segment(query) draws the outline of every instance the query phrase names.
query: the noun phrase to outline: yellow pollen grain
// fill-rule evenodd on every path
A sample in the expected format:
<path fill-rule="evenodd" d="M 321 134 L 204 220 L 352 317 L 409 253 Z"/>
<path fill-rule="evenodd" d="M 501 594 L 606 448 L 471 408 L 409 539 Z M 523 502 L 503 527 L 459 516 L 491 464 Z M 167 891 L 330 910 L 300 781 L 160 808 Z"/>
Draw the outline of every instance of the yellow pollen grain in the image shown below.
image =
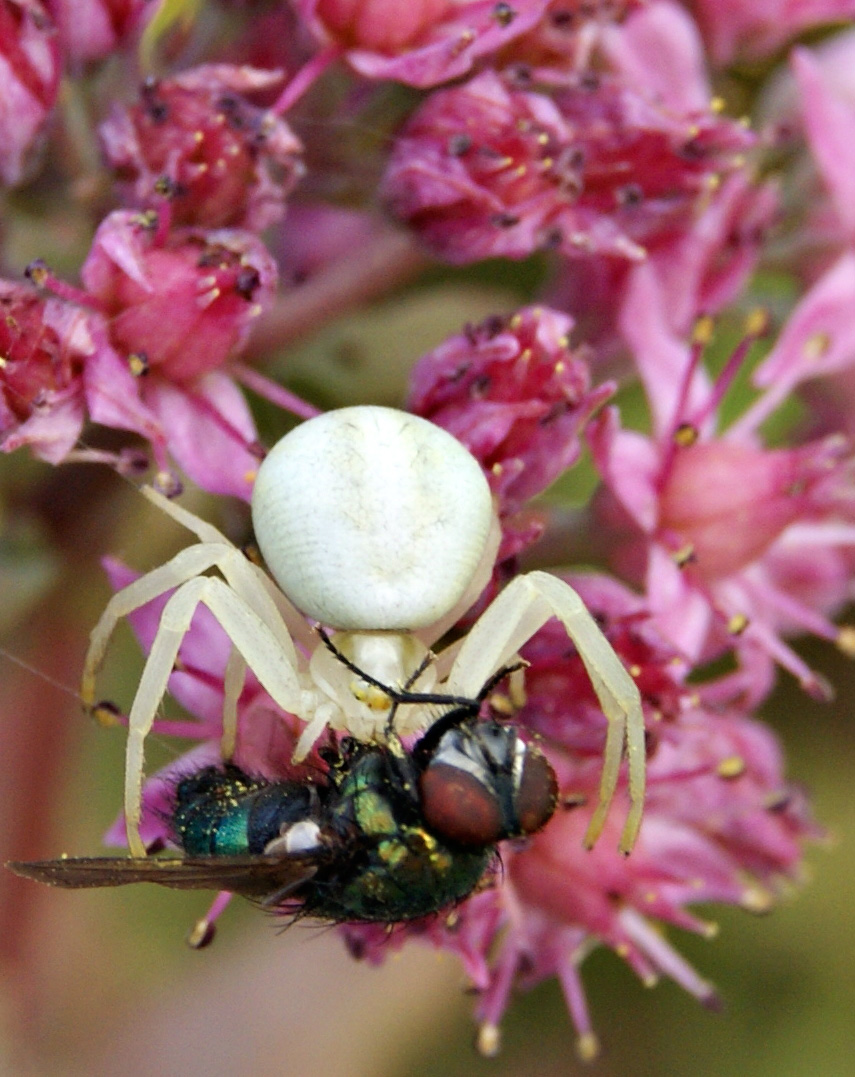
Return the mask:
<path fill-rule="evenodd" d="M 659 977 L 653 973 L 649 973 L 642 978 L 642 983 L 645 988 L 654 988 L 658 985 Z"/>
<path fill-rule="evenodd" d="M 716 767 L 716 771 L 719 777 L 729 780 L 736 779 L 745 773 L 746 767 L 745 759 L 738 755 L 731 755 L 721 760 Z"/>
<path fill-rule="evenodd" d="M 714 939 L 719 935 L 720 929 L 719 924 L 715 922 L 705 922 L 702 926 L 702 933 L 704 938 L 708 940 Z"/>
<path fill-rule="evenodd" d="M 625 943 L 619 943 L 615 948 L 615 952 L 619 958 L 625 959 L 629 954 L 629 946 Z"/>
<path fill-rule="evenodd" d="M 576 1050 L 577 1056 L 581 1062 L 586 1063 L 594 1061 L 600 1052 L 600 1043 L 595 1033 L 591 1032 L 587 1032 L 578 1037 L 576 1044 Z"/>
<path fill-rule="evenodd" d="M 823 357 L 828 351 L 831 345 L 831 339 L 828 333 L 822 332 L 818 332 L 809 337 L 805 344 L 803 351 L 805 358 L 812 360 L 817 360 Z"/>
<path fill-rule="evenodd" d="M 141 353 L 131 353 L 127 358 L 128 366 L 133 376 L 140 377 L 148 373 L 149 369 L 149 364 L 145 355 Z"/>
<path fill-rule="evenodd" d="M 524 363 L 528 363 L 532 358 L 532 352 L 530 348 L 526 348 L 520 353 L 519 360 Z"/>
<path fill-rule="evenodd" d="M 491 466 L 491 472 L 497 477 L 502 475 L 504 469 L 501 463 L 498 462 Z"/>
<path fill-rule="evenodd" d="M 850 658 L 855 658 L 855 626 L 849 625 L 845 625 L 840 627 L 835 643 L 838 649 L 846 656 Z"/>
<path fill-rule="evenodd" d="M 492 1058 L 497 1056 L 501 1047 L 501 1036 L 499 1027 L 493 1023 L 487 1022 L 480 1026 L 477 1036 L 476 1043 L 476 1048 L 479 1054 L 486 1058 Z"/>
<path fill-rule="evenodd" d="M 659 896 L 657 892 L 652 890 L 645 892 L 644 896 L 644 900 L 646 903 L 651 905 L 656 903 Z"/>
<path fill-rule="evenodd" d="M 681 447 L 689 447 L 697 442 L 699 435 L 698 429 L 692 423 L 683 423 L 678 426 L 673 435 L 673 440 L 675 444 Z"/>
<path fill-rule="evenodd" d="M 561 360 L 558 360 L 554 365 L 554 373 L 558 375 L 562 374 L 565 371 L 566 367 L 565 363 Z"/>
<path fill-rule="evenodd" d="M 696 320 L 692 334 L 692 343 L 705 346 L 709 344 L 713 337 L 715 326 L 714 319 L 708 315 L 703 315 Z"/>
<path fill-rule="evenodd" d="M 0 369 L 4 369 L 8 363 L 8 359 L 4 356 L 0 356 Z"/>
<path fill-rule="evenodd" d="M 232 144 L 228 147 L 227 151 L 233 158 L 239 155 L 242 149 L 236 144 Z"/>
<path fill-rule="evenodd" d="M 744 613 L 738 613 L 731 616 L 728 621 L 727 628 L 729 634 L 736 636 L 741 635 L 747 628 L 749 624 L 749 619 Z"/>
<path fill-rule="evenodd" d="M 209 933 L 211 925 L 207 918 L 200 918 L 194 925 L 187 936 L 187 945 L 194 949 L 199 949 L 204 943 Z"/>
<path fill-rule="evenodd" d="M 695 550 L 693 544 L 689 543 L 684 546 L 672 554 L 672 558 L 678 567 L 682 568 L 689 564 L 695 560 Z"/>
<path fill-rule="evenodd" d="M 254 483 L 258 473 L 256 469 L 252 469 L 244 472 L 244 478 L 246 482 L 251 484 Z"/>
<path fill-rule="evenodd" d="M 509 328 L 514 331 L 518 329 L 522 323 L 522 317 L 518 313 L 513 315 L 509 321 Z M 539 317 L 538 311 L 534 311 L 536 317 Z"/>
<path fill-rule="evenodd" d="M 212 288 L 207 292 L 198 296 L 197 301 L 198 305 L 203 308 L 209 306 L 221 296 L 221 289 L 217 288 Z"/>
<path fill-rule="evenodd" d="M 634 664 L 629 667 L 629 671 L 632 677 L 636 678 L 640 676 L 642 672 L 642 668 L 639 664 Z"/>
<path fill-rule="evenodd" d="M 523 178 L 527 174 L 528 170 L 528 166 L 524 164 L 519 164 L 514 171 L 514 173 L 517 178 Z"/>
<path fill-rule="evenodd" d="M 745 321 L 745 332 L 754 336 L 760 336 L 768 331 L 770 320 L 769 312 L 765 308 L 757 307 L 752 310 L 748 315 Z"/>
<path fill-rule="evenodd" d="M 193 138 L 196 143 L 199 144 L 204 140 L 204 132 L 200 130 L 196 130 L 193 134 Z"/>
<path fill-rule="evenodd" d="M 771 894 L 767 891 L 758 887 L 749 887 L 744 890 L 740 896 L 740 906 L 747 911 L 760 914 L 770 911 L 773 906 L 774 902 Z"/>
<path fill-rule="evenodd" d="M 709 106 L 712 113 L 720 114 L 724 111 L 726 106 L 725 101 L 721 96 L 715 96 L 710 100 L 710 104 Z"/>

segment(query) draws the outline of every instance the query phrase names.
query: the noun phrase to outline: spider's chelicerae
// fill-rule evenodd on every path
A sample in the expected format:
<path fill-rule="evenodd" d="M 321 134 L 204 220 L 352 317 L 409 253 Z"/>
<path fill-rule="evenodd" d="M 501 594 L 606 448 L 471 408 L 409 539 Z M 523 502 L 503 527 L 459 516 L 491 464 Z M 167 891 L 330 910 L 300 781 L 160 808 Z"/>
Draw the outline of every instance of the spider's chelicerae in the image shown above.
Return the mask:
<path fill-rule="evenodd" d="M 209 608 L 233 644 L 225 676 L 223 754 L 228 760 L 235 748 L 238 700 L 248 666 L 280 707 L 306 721 L 294 758 L 303 758 L 327 725 L 363 741 L 383 741 L 393 702 L 377 685 L 404 686 L 411 692 L 472 698 L 553 615 L 561 621 L 580 654 L 608 722 L 599 799 L 585 838 L 589 846 L 598 838 L 617 784 L 624 746 L 628 760 L 630 807 L 619 845 L 629 852 L 640 827 L 644 792 L 644 723 L 638 689 L 576 593 L 563 580 L 539 570 L 512 579 L 465 636 L 433 657 L 428 650 L 476 600 L 489 578 L 500 535 L 489 488 L 477 462 L 453 436 L 419 417 L 387 408 L 362 406 L 333 411 L 303 423 L 275 446 L 260 467 L 253 494 L 252 513 L 256 537 L 274 581 L 210 524 L 147 488 L 145 495 L 200 540 L 114 595 L 93 631 L 83 674 L 83 699 L 94 704 L 96 675 L 118 620 L 171 589 L 130 711 L 124 796 L 130 854 L 145 856 L 140 830 L 144 748 L 186 632 L 200 602 Z M 420 732 L 435 719 L 435 708 L 416 702 L 398 705 L 393 714 L 396 735 Z M 334 630 L 335 647 L 371 680 L 361 679 L 324 644 L 306 617 Z"/>

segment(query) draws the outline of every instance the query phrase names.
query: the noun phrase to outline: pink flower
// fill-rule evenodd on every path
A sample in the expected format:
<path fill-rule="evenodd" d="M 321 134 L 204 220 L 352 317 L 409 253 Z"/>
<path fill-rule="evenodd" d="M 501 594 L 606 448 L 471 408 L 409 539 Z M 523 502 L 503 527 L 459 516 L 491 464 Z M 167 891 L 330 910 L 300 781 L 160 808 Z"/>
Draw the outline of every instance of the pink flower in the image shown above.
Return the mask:
<path fill-rule="evenodd" d="M 79 369 L 88 418 L 104 425 L 137 432 L 150 442 L 159 473 L 155 482 L 169 492 L 181 486 L 169 465 L 172 456 L 193 480 L 203 488 L 248 499 L 261 452 L 250 410 L 234 379 L 245 381 L 253 390 L 297 414 L 314 414 L 314 409 L 236 360 L 253 320 L 271 296 L 276 282 L 275 263 L 255 235 L 237 230 L 202 231 L 184 228 L 165 236 L 158 227 L 158 215 L 116 211 L 102 222 L 82 271 L 87 293 L 58 281 L 42 263 L 33 263 L 28 272 L 33 280 L 58 295 L 82 318 L 90 335 L 88 349 Z M 104 452 L 77 456 L 127 467 L 124 456 L 114 459 Z"/>
<path fill-rule="evenodd" d="M 493 72 L 485 72 L 462 86 L 436 92 L 413 114 L 393 150 L 383 188 L 393 212 L 411 226 L 435 254 L 457 264 L 494 256 L 522 258 L 543 247 L 557 248 L 567 255 L 596 253 L 634 260 L 644 259 L 646 247 L 685 230 L 712 180 L 741 166 L 741 155 L 754 139 L 742 126 L 704 111 L 675 113 L 615 76 L 584 76 L 554 96 L 512 89 Z"/>
<path fill-rule="evenodd" d="M 133 375 L 137 398 L 161 433 L 129 423 L 152 441 L 161 471 L 168 471 L 165 457 L 166 447 L 196 483 L 212 491 L 248 498 L 259 454 L 254 423 L 243 396 L 223 368 L 234 361 L 254 319 L 272 295 L 276 281 L 275 264 L 259 239 L 249 233 L 235 230 L 178 230 L 163 238 L 157 228 L 157 216 L 117 211 L 102 222 L 82 271 L 84 284 L 106 318 L 109 347 L 101 352 L 98 372 L 92 370 L 105 410 L 90 405 L 93 419 L 112 425 L 110 412 L 115 381 Z"/>
<path fill-rule="evenodd" d="M 791 63 L 797 81 L 808 142 L 817 166 L 831 197 L 836 217 L 833 232 L 833 242 L 855 244 L 855 83 L 847 91 L 839 79 L 834 79 L 833 72 L 827 73 L 824 64 L 808 50 L 803 48 L 793 50 Z M 848 34 L 846 54 L 838 48 L 839 60 L 848 59 L 850 66 L 855 58 L 855 36 Z"/>
<path fill-rule="evenodd" d="M 58 27 L 63 52 L 69 64 L 74 67 L 102 59 L 128 42 L 157 7 L 148 0 L 50 0 L 50 6 Z"/>
<path fill-rule="evenodd" d="M 568 316 L 547 308 L 527 307 L 506 318 L 494 317 L 453 337 L 421 359 L 413 370 L 409 409 L 454 433 L 480 462 L 496 496 L 505 534 L 499 558 L 502 562 L 538 537 L 544 524 L 529 514 L 518 516 L 525 502 L 538 495 L 576 461 L 581 450 L 580 433 L 594 411 L 613 393 L 612 385 L 591 390 L 589 372 L 581 350 L 573 352 L 568 341 L 574 324 Z"/>
<path fill-rule="evenodd" d="M 739 369 L 761 325 L 747 335 L 716 382 L 710 384 L 701 369 L 702 338 L 691 349 L 670 334 L 653 274 L 637 271 L 624 311 L 623 329 L 638 364 L 652 416 L 653 436 L 622 429 L 613 410 L 593 423 L 590 437 L 596 465 L 608 488 L 598 501 L 601 523 L 617 541 L 611 557 L 630 578 L 643 581 L 660 629 L 691 663 L 707 660 L 733 646 L 762 687 L 769 678 L 756 670 L 760 657 L 783 664 L 814 694 L 825 694 L 826 686 L 781 638 L 796 631 L 808 631 L 835 641 L 839 632 L 828 617 L 845 602 L 849 589 L 849 556 L 855 537 L 851 488 L 852 448 L 842 436 L 832 436 L 789 449 L 770 450 L 764 444 L 757 429 L 799 380 L 793 364 L 805 375 L 810 368 L 808 328 L 833 327 L 818 286 L 797 309 L 777 346 L 755 373 L 755 382 L 771 387 L 724 432 L 716 433 L 717 415 L 724 392 Z M 846 338 L 829 340 L 829 350 L 839 354 Z M 781 372 L 772 384 L 768 373 L 774 368 Z"/>
<path fill-rule="evenodd" d="M 245 342 L 251 323 L 271 297 L 276 285 L 277 267 L 262 244 L 251 234 L 234 230 L 207 231 L 179 229 L 163 241 L 157 229 L 157 219 L 119 211 L 108 216 L 100 226 L 81 272 L 85 286 L 110 320 L 110 336 L 113 346 L 128 356 L 137 354 L 148 369 L 158 368 L 173 381 L 182 383 L 218 368 Z"/>
<path fill-rule="evenodd" d="M 84 388 L 83 371 L 86 360 L 95 350 L 90 324 L 84 312 L 53 298 L 44 298 L 30 286 L 0 281 L 0 448 L 7 453 L 28 444 L 35 455 L 51 463 L 59 463 L 73 449 L 84 424 Z"/>
<path fill-rule="evenodd" d="M 514 63 L 531 70 L 536 78 L 548 78 L 551 71 L 582 70 L 587 64 L 596 46 L 600 43 L 604 28 L 625 18 L 632 11 L 645 4 L 648 0 L 550 0 L 547 10 L 536 25 L 527 33 L 515 39 L 501 54 L 502 65 Z"/>
<path fill-rule="evenodd" d="M 688 333 L 699 315 L 715 315 L 737 299 L 757 265 L 764 243 L 778 215 L 778 195 L 775 183 L 756 184 L 742 171 L 729 176 L 685 229 L 650 248 L 642 272 L 655 274 L 663 296 L 662 312 L 673 332 Z M 577 324 L 577 334 L 602 361 L 620 350 L 619 327 L 620 310 L 630 289 L 636 263 L 627 263 L 592 255 L 565 260 L 545 297 L 553 306 L 573 311 Z"/>
<path fill-rule="evenodd" d="M 498 3 L 493 0 L 416 0 L 407 4 L 396 0 L 297 0 L 297 9 L 321 41 L 342 52 L 356 71 L 371 79 L 393 79 L 416 87 L 431 87 L 466 74 L 478 59 L 492 55 L 520 34 L 534 26 L 547 8 L 549 0 L 514 0 L 508 3 Z"/>
<path fill-rule="evenodd" d="M 598 619 L 616 650 L 637 676 L 649 720 L 650 750 L 645 817 L 638 843 L 628 858 L 617 853 L 617 832 L 607 834 L 590 852 L 582 847 L 587 812 L 581 806 L 595 797 L 605 725 L 580 661 L 557 624 L 550 623 L 525 647 L 527 703 L 515 720 L 539 733 L 557 773 L 565 805 L 541 833 L 522 844 L 502 848 L 502 870 L 491 887 L 457 908 L 449 922 L 435 920 L 407 927 L 392 938 L 395 945 L 415 936 L 458 954 L 478 995 L 479 1047 L 488 1055 L 498 1050 L 499 1024 L 515 987 L 529 987 L 551 976 L 558 977 L 579 1035 L 579 1054 L 589 1059 L 598 1051 L 579 972 L 583 959 L 600 944 L 615 950 L 648 985 L 667 974 L 706 1005 L 716 1006 L 718 996 L 662 935 L 662 923 L 708 935 L 714 929 L 691 912 L 692 904 L 720 902 L 758 911 L 770 908 L 783 878 L 798 878 L 803 840 L 819 836 L 799 792 L 785 783 L 779 747 L 770 731 L 732 708 L 714 708 L 705 703 L 704 690 L 682 684 L 683 666 L 668 643 L 658 635 L 644 603 L 606 576 L 570 578 Z M 389 953 L 389 938 L 374 927 L 351 926 L 345 929 L 353 953 L 378 963 Z"/>
<path fill-rule="evenodd" d="M 691 0 L 689 6 L 693 8 L 716 62 L 726 64 L 737 56 L 760 57 L 767 55 L 804 30 L 851 19 L 855 13 L 854 0 L 752 0 L 751 4 L 740 0 Z"/>
<path fill-rule="evenodd" d="M 134 203 L 143 207 L 161 204 L 168 197 L 173 224 L 190 224 L 206 228 L 241 227 L 259 231 L 283 216 L 285 200 L 301 174 L 299 159 L 301 144 L 282 120 L 249 102 L 246 95 L 273 88 L 281 81 L 282 73 L 213 63 L 190 69 L 171 79 L 145 81 L 141 89 L 141 104 L 115 110 L 99 131 L 108 163 Z"/>
<path fill-rule="evenodd" d="M 5 185 L 14 186 L 24 181 L 33 170 L 58 93 L 60 73 L 60 58 L 55 27 L 40 0 L 0 0 L 0 84 L 3 88 L 0 104 L 0 179 Z"/>

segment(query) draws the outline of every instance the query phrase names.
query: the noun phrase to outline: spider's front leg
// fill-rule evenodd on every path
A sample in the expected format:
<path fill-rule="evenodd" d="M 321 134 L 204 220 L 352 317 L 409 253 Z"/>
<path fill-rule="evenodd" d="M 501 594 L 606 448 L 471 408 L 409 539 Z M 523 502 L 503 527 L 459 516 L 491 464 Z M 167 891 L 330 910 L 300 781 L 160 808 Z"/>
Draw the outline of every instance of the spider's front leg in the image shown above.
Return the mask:
<path fill-rule="evenodd" d="M 449 691 L 462 696 L 474 696 L 496 668 L 507 663 L 530 638 L 554 615 L 560 620 L 582 659 L 608 723 L 598 803 L 589 824 L 585 839 L 586 846 L 591 847 L 600 835 L 617 786 L 625 743 L 628 763 L 630 807 L 620 841 L 621 852 L 630 853 L 641 825 L 645 785 L 645 750 L 644 717 L 638 688 L 578 595 L 568 584 L 547 572 L 537 571 L 514 579 L 494 601 L 472 628 L 459 650 L 446 683 Z"/>
<path fill-rule="evenodd" d="M 262 686 L 283 710 L 298 714 L 302 696 L 296 665 L 288 661 L 282 635 L 277 637 L 263 618 L 222 579 L 204 576 L 187 581 L 172 594 L 164 607 L 129 716 L 125 782 L 125 812 L 129 848 L 134 857 L 147 855 L 139 833 L 144 762 L 144 744 L 174 668 L 179 649 L 199 604 L 207 605 L 242 658 L 238 674 L 242 677 L 245 665 L 252 669 Z M 293 645 L 288 638 L 289 649 L 293 652 Z"/>

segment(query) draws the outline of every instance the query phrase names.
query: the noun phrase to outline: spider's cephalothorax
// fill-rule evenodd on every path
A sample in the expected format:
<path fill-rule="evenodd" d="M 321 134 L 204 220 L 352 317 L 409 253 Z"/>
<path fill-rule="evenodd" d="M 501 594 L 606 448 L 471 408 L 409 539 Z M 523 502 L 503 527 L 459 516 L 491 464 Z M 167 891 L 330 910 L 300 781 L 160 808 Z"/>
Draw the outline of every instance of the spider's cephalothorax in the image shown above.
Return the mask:
<path fill-rule="evenodd" d="M 331 753 L 328 776 L 320 782 L 270 781 L 249 777 L 235 766 L 205 768 L 178 781 L 171 821 L 174 842 L 183 849 L 185 859 L 84 858 L 11 865 L 14 870 L 33 878 L 64 887 L 105 886 L 147 881 L 178 888 L 220 888 L 243 894 L 270 908 L 332 921 L 397 923 L 433 914 L 471 895 L 484 877 L 500 840 L 533 834 L 549 821 L 557 801 L 557 783 L 550 764 L 537 747 L 524 741 L 514 725 L 478 718 L 479 699 L 453 707 L 408 753 L 393 733 L 384 744 L 365 744 L 345 737 L 337 753 Z"/>
<path fill-rule="evenodd" d="M 125 800 L 129 847 L 135 858 L 146 854 L 139 832 L 145 742 L 197 605 L 206 604 L 234 645 L 225 676 L 223 755 L 228 761 L 235 749 L 237 702 L 248 666 L 278 705 L 306 722 L 294 757 L 303 758 L 326 726 L 369 744 L 385 744 L 389 737 L 420 733 L 432 723 L 436 712 L 418 699 L 398 703 L 381 687 L 409 685 L 413 696 L 434 694 L 471 699 L 549 618 L 558 617 L 579 651 L 607 719 L 601 791 L 585 837 L 589 846 L 598 838 L 617 784 L 625 747 L 628 760 L 630 807 L 620 844 L 625 852 L 632 848 L 641 820 L 644 790 L 644 720 L 637 688 L 574 590 L 558 578 L 541 570 L 512 579 L 464 637 L 433 657 L 429 650 L 476 600 L 489 578 L 500 535 L 489 488 L 478 463 L 452 435 L 419 417 L 382 407 L 351 407 L 310 419 L 282 438 L 261 465 L 253 492 L 252 515 L 257 538 L 273 580 L 211 525 L 148 489 L 146 495 L 200 540 L 114 595 L 94 630 L 83 676 L 83 699 L 94 705 L 96 675 L 117 622 L 149 601 L 171 591 L 129 715 Z M 345 666 L 319 639 L 306 617 L 334 629 L 334 644 L 350 663 Z"/>

